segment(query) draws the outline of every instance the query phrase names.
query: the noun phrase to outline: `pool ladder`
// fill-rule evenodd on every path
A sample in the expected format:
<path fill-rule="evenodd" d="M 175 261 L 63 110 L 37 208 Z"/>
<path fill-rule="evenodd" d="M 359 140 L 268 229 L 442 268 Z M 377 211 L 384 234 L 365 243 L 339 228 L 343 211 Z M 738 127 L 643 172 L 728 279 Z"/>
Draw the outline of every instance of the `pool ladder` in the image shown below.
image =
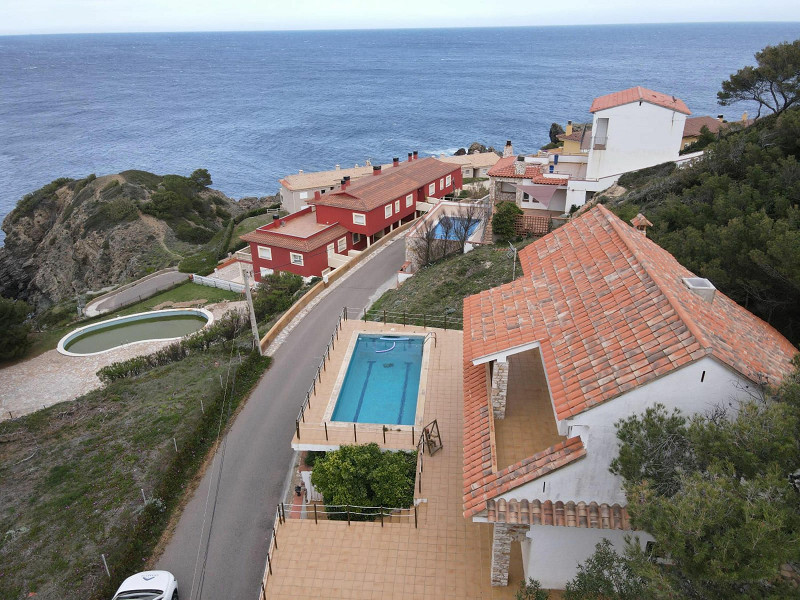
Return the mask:
<path fill-rule="evenodd" d="M 423 343 L 423 347 L 427 341 L 432 337 L 433 338 L 435 347 L 439 346 L 438 345 L 438 342 L 436 334 L 436 332 L 428 332 L 425 336 Z"/>

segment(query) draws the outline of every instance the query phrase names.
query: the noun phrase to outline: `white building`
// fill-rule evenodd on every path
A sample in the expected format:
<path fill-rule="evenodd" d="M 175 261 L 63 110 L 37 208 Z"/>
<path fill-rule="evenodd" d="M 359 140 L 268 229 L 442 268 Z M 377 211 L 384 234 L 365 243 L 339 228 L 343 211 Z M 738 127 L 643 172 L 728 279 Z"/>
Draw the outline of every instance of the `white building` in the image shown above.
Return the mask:
<path fill-rule="evenodd" d="M 489 172 L 492 182 L 490 189 L 494 201 L 514 199 L 524 210 L 543 215 L 564 213 L 573 206 L 580 207 L 593 195 L 613 185 L 622 174 L 663 163 L 678 160 L 686 118 L 691 112 L 683 101 L 675 97 L 638 86 L 596 98 L 589 111 L 594 114 L 591 130 L 586 131 L 592 135 L 587 150 L 571 154 L 553 153 L 502 159 Z M 527 164 L 516 168 L 516 182 L 508 180 L 508 169 L 519 160 Z"/>
<path fill-rule="evenodd" d="M 653 538 L 645 532 L 632 530 L 621 480 L 608 470 L 619 448 L 614 423 L 659 403 L 691 415 L 719 405 L 735 405 L 749 390 L 765 383 L 775 384 L 792 371 L 791 359 L 797 350 L 774 329 L 719 292 L 708 280 L 695 276 L 644 235 L 645 219 L 639 219 L 640 229 L 631 228 L 600 205 L 525 248 L 519 255 L 524 275 L 518 280 L 464 299 L 464 517 L 493 525 L 492 584 L 507 585 L 511 543 L 520 543 L 525 575 L 539 580 L 545 588 L 561 589 L 604 537 L 621 553 L 627 535 L 637 536 L 642 546 Z"/>

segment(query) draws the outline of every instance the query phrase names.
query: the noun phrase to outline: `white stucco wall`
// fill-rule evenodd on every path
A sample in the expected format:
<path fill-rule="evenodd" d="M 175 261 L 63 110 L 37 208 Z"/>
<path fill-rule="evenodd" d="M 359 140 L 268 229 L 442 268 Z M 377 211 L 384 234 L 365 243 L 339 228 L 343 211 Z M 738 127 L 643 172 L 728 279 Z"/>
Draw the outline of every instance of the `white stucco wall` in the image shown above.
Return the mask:
<path fill-rule="evenodd" d="M 598 132 L 598 119 L 608 118 L 607 142 L 605 150 L 594 150 L 595 141 L 593 138 L 586 174 L 587 178 L 594 179 L 635 170 L 678 159 L 686 117 L 685 114 L 645 102 L 635 102 L 595 112 L 593 122 L 593 132 Z"/>
<path fill-rule="evenodd" d="M 657 403 L 663 404 L 671 411 L 673 407 L 678 408 L 685 414 L 703 413 L 720 404 L 734 406 L 746 396 L 742 386 L 753 388 L 753 384 L 713 358 L 706 357 L 582 413 L 573 418 L 558 422 L 559 433 L 571 436 L 580 435 L 587 451 L 585 457 L 550 474 L 523 485 L 501 496 L 506 499 L 518 499 L 587 502 L 626 504 L 621 480 L 607 470 L 619 451 L 614 423 L 623 418 L 643 412 Z"/>
<path fill-rule="evenodd" d="M 531 542 L 522 542 L 522 554 L 525 577 L 538 580 L 545 589 L 564 589 L 567 582 L 574 578 L 578 566 L 594 553 L 596 544 L 607 538 L 619 554 L 624 553 L 626 535 L 636 540 L 637 536 L 642 549 L 653 538 L 646 533 L 569 527 L 541 526 L 532 526 L 527 535 Z"/>

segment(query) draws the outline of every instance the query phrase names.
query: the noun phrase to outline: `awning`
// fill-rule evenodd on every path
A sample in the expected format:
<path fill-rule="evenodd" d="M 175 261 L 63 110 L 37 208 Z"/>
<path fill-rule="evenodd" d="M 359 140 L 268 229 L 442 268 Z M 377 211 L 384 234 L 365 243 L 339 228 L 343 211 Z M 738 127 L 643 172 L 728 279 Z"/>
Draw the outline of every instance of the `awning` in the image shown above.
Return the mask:
<path fill-rule="evenodd" d="M 534 200 L 542 204 L 547 208 L 548 208 L 554 194 L 560 188 L 556 185 L 534 184 L 517 184 L 515 188 L 529 195 Z"/>

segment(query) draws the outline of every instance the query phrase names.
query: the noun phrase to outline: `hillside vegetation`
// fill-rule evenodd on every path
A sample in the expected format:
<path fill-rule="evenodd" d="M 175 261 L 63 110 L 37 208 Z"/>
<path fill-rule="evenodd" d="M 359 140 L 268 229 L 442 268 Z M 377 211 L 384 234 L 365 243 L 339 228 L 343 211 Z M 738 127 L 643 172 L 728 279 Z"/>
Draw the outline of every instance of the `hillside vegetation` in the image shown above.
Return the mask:
<path fill-rule="evenodd" d="M 764 118 L 746 130 L 729 133 L 707 148 L 704 156 L 690 167 L 676 168 L 672 165 L 663 165 L 623 176 L 619 183 L 628 189 L 627 193 L 608 203 L 613 211 L 627 221 L 641 211 L 653 224 L 647 235 L 675 256 L 679 262 L 698 275 L 710 279 L 718 289 L 775 327 L 795 344 L 800 342 L 800 164 L 800 109 L 790 109 L 780 115 Z"/>
<path fill-rule="evenodd" d="M 133 170 L 101 177 L 89 176 L 79 180 L 58 179 L 21 199 L 4 221 L 5 245 L 0 251 L 0 296 L 26 300 L 39 310 L 84 293 L 133 280 L 167 266 L 182 264 L 187 271 L 208 272 L 227 253 L 236 221 L 260 210 L 273 199 L 250 199 L 238 203 L 208 187 L 212 182 L 207 170 L 198 169 L 189 176 L 156 174 Z"/>

